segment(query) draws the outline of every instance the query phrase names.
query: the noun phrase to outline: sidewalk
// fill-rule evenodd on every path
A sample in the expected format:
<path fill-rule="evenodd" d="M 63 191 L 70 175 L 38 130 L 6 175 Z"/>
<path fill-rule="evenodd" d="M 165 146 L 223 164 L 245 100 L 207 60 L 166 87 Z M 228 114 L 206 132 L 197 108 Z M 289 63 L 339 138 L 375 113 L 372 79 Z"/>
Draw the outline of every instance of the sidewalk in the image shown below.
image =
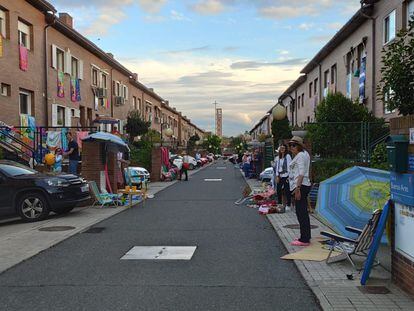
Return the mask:
<path fill-rule="evenodd" d="M 45 250 L 78 233 L 86 230 L 95 224 L 124 211 L 127 207 L 123 206 L 115 208 L 99 208 L 85 207 L 75 208 L 71 213 L 62 216 L 54 215 L 43 221 L 32 223 L 24 223 L 18 218 L 0 220 L 0 273 L 25 260 Z M 173 185 L 178 181 L 170 182 L 154 182 L 149 184 L 148 194 L 153 195 Z M 63 231 L 38 231 L 42 228 L 57 227 L 62 226 L 68 227 Z M 202 168 L 188 172 L 190 176 L 209 166 L 207 165 Z"/>
<path fill-rule="evenodd" d="M 368 286 L 383 286 L 391 292 L 387 294 L 368 294 L 361 291 L 360 282 L 361 274 L 355 273 L 350 264 L 346 261 L 339 262 L 328 265 L 325 262 L 294 260 L 296 265 L 309 286 L 319 300 L 323 310 L 414 310 L 414 300 L 394 285 L 391 281 L 391 273 L 381 266 L 373 268 L 368 282 Z M 291 224 L 298 224 L 295 211 L 290 211 L 283 214 L 274 214 L 266 215 L 285 247 L 288 253 L 292 253 L 297 251 L 301 248 L 292 246 L 290 244 L 299 233 L 299 230 L 285 228 L 284 226 Z M 312 239 L 321 237 L 320 231 L 332 231 L 311 214 L 311 224 L 318 227 L 312 230 Z M 247 182 L 251 188 L 257 188 L 262 185 L 258 180 L 248 179 Z M 354 274 L 355 280 L 348 280 L 346 275 L 352 273 Z"/>

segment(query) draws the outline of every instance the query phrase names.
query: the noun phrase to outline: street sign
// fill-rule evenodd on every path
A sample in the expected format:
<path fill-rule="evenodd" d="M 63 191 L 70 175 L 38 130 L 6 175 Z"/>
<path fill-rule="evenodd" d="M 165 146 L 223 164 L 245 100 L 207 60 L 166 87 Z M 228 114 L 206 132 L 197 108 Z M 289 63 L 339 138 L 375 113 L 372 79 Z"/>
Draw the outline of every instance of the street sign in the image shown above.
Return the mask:
<path fill-rule="evenodd" d="M 391 198 L 393 201 L 399 203 L 411 206 L 414 206 L 414 174 L 400 174 L 393 172 L 391 172 L 390 176 Z"/>

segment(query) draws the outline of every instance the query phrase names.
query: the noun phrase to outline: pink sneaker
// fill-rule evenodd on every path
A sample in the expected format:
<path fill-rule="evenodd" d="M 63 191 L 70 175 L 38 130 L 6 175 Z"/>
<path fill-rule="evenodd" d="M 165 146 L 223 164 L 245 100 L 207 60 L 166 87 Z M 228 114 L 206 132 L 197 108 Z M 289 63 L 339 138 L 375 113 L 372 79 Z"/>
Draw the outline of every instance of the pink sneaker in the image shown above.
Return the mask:
<path fill-rule="evenodd" d="M 290 243 L 292 244 L 290 245 L 295 246 L 308 246 L 311 244 L 309 243 L 305 243 L 298 240 L 296 240 Z"/>

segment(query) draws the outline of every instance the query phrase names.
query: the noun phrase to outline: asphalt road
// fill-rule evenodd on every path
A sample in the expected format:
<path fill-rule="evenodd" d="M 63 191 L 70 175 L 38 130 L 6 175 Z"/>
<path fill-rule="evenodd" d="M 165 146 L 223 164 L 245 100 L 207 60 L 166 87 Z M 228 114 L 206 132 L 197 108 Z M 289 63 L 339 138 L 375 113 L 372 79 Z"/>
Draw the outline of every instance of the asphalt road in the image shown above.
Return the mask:
<path fill-rule="evenodd" d="M 101 233 L 81 233 L 0 274 L 0 310 L 71 310 L 227 310 L 320 310 L 317 302 L 292 262 L 279 259 L 286 252 L 281 242 L 265 217 L 259 215 L 256 210 L 234 205 L 245 185 L 242 175 L 229 163 L 219 162 L 190 177 L 190 181 L 179 183 L 157 194 L 155 198 L 147 201 L 144 207 L 135 207 L 102 222 L 95 227 L 105 227 Z M 191 261 L 151 261 L 119 260 L 133 246 L 160 246 L 198 246 Z M 223 178 L 218 182 L 205 182 L 204 178 Z M 216 169 L 225 165 L 226 169 Z"/>

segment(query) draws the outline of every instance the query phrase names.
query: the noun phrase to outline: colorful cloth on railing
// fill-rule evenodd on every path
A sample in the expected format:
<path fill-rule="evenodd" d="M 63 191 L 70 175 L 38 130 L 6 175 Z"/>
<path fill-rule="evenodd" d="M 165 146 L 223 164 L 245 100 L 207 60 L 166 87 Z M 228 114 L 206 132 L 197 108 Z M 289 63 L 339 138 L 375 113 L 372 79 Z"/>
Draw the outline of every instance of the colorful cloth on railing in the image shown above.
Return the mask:
<path fill-rule="evenodd" d="M 76 102 L 77 101 L 76 90 L 76 78 L 71 78 L 70 81 L 71 81 L 70 84 L 71 100 L 72 102 Z"/>
<path fill-rule="evenodd" d="M 62 128 L 61 134 L 61 138 L 62 148 L 64 150 L 68 150 L 68 142 L 67 137 L 68 129 L 66 128 Z"/>
<path fill-rule="evenodd" d="M 80 83 L 80 79 L 76 79 L 76 101 L 79 102 L 81 101 L 81 94 Z"/>
<path fill-rule="evenodd" d="M 47 135 L 46 144 L 51 150 L 53 150 L 57 148 L 61 148 L 61 132 L 59 131 L 48 131 Z"/>
<path fill-rule="evenodd" d="M 65 97 L 64 88 L 64 73 L 60 71 L 59 70 L 57 77 L 57 95 L 59 98 L 63 98 Z"/>
<path fill-rule="evenodd" d="M 19 45 L 19 59 L 20 69 L 23 71 L 27 71 L 28 69 L 28 52 L 27 48 L 22 45 Z"/>

